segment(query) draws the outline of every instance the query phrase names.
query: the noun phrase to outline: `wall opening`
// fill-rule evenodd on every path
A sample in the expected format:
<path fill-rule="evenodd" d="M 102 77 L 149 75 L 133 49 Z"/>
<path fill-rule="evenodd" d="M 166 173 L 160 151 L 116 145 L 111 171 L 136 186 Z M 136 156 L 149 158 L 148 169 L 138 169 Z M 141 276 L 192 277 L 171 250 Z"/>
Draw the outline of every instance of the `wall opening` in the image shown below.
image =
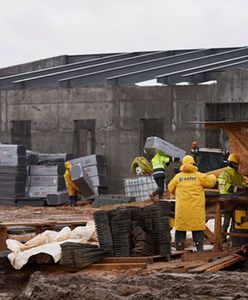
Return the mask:
<path fill-rule="evenodd" d="M 156 119 L 141 119 L 140 122 L 140 155 L 144 156 L 143 149 L 144 145 L 147 137 L 154 136 L 164 139 L 164 120 L 163 118 L 160 118 Z"/>
<path fill-rule="evenodd" d="M 85 120 L 74 120 L 73 123 L 74 130 L 73 133 L 73 153 L 78 157 L 84 156 L 92 154 L 95 154 L 95 119 L 87 119 Z"/>
<path fill-rule="evenodd" d="M 25 146 L 27 150 L 28 149 L 31 150 L 31 120 L 11 120 L 10 123 L 10 143 L 13 144 L 21 144 Z"/>

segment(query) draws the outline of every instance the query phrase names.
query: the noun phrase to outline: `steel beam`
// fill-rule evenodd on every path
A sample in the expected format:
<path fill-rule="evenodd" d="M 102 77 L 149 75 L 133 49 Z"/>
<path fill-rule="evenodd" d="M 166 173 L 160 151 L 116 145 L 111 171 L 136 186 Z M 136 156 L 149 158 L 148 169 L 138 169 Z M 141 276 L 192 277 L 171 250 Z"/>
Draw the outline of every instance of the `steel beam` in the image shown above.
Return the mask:
<path fill-rule="evenodd" d="M 104 57 L 93 59 L 85 60 L 77 62 L 67 64 L 60 66 L 53 67 L 39 70 L 22 73 L 21 73 L 0 78 L 0 89 L 2 88 L 7 89 L 12 88 L 12 83 L 13 81 L 22 80 L 29 78 L 35 78 L 40 76 L 44 76 L 55 73 L 60 72 L 66 71 L 77 68 L 90 66 L 93 65 L 106 63 L 112 61 L 124 59 L 127 59 L 133 57 L 139 56 L 139 52 L 132 52 L 128 53 L 124 53 L 111 55 Z M 148 56 L 152 53 L 147 53 L 142 55 L 148 55 Z"/>
<path fill-rule="evenodd" d="M 15 88 L 33 88 L 45 86 L 46 87 L 57 87 L 57 81 L 64 78 L 69 77 L 79 76 L 85 74 L 102 71 L 104 70 L 108 70 L 112 68 L 117 68 L 134 64 L 141 63 L 146 63 L 146 61 L 155 61 L 161 59 L 161 60 L 171 55 L 175 51 L 159 51 L 157 52 L 143 54 L 121 59 L 113 59 L 107 62 L 102 63 L 94 64 L 87 66 L 72 68 L 68 70 L 52 73 L 54 74 L 48 74 L 44 76 L 38 76 L 14 81 L 13 83 Z"/>
<path fill-rule="evenodd" d="M 127 72 L 137 72 L 142 73 L 148 69 L 146 68 L 155 69 L 157 70 L 161 65 L 165 64 L 167 65 L 180 63 L 182 61 L 197 58 L 213 53 L 216 50 L 212 49 L 203 49 L 199 50 L 196 50 L 180 54 L 162 58 L 150 60 L 141 63 L 131 64 L 122 67 L 116 68 L 106 69 L 102 71 L 89 73 L 84 75 L 80 75 L 59 80 L 59 85 L 63 87 L 74 87 L 78 86 L 99 85 L 104 85 L 106 79 L 110 76 L 121 76 Z"/>
<path fill-rule="evenodd" d="M 208 64 L 184 70 L 180 72 L 177 72 L 171 73 L 166 76 L 161 77 L 157 77 L 157 81 L 161 83 L 169 84 L 174 84 L 187 81 L 193 78 L 193 74 L 196 82 L 200 80 L 196 78 L 200 78 L 200 74 L 202 74 L 215 71 L 219 71 L 229 69 L 234 67 L 238 67 L 246 65 L 248 59 L 248 55 L 245 55 L 245 56 L 218 62 L 212 64 Z"/>
<path fill-rule="evenodd" d="M 203 71 L 197 72 L 188 73 L 181 76 L 182 78 L 182 82 L 189 82 L 195 84 L 197 84 L 203 82 L 212 80 L 216 80 L 219 72 L 222 72 L 228 69 L 241 68 L 243 68 L 248 69 L 248 59 L 245 60 L 229 64 L 225 66 L 221 66 L 214 68 L 207 69 Z"/>
<path fill-rule="evenodd" d="M 133 72 L 118 76 L 114 76 L 107 78 L 106 83 L 108 85 L 114 86 L 117 85 L 127 85 L 152 79 L 156 77 L 160 83 L 165 83 L 163 78 L 171 74 L 174 74 L 182 72 L 187 69 L 194 68 L 198 67 L 203 65 L 216 63 L 216 62 L 230 59 L 239 57 L 240 56 L 248 55 L 248 47 L 243 47 L 245 48 L 241 48 L 229 51 L 225 51 L 220 53 L 202 56 L 202 57 L 186 60 L 182 60 L 178 63 L 171 64 L 165 65 L 161 65 L 160 67 L 148 69 L 137 72 Z"/>

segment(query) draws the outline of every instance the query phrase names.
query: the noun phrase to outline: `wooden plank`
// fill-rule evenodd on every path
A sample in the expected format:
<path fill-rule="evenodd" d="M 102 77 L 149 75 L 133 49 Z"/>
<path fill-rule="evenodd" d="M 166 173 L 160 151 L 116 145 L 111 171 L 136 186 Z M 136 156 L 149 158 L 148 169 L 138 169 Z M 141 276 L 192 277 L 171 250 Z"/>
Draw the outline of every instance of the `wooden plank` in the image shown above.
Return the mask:
<path fill-rule="evenodd" d="M 241 233 L 229 232 L 225 232 L 222 234 L 229 236 L 245 237 L 248 237 L 248 234 Z"/>
<path fill-rule="evenodd" d="M 24 243 L 33 238 L 34 238 L 34 236 L 30 236 L 16 235 L 9 235 L 8 237 L 9 239 L 13 239 L 18 241 Z"/>
<path fill-rule="evenodd" d="M 170 255 L 153 255 L 155 256 L 150 256 L 153 260 L 153 262 L 160 261 L 166 261 L 166 262 L 170 261 Z"/>
<path fill-rule="evenodd" d="M 186 251 L 174 251 L 176 252 L 172 252 L 170 255 L 170 258 L 174 259 L 182 256 L 185 252 Z"/>
<path fill-rule="evenodd" d="M 85 226 L 86 225 L 88 221 L 82 220 L 59 220 L 53 221 L 55 220 L 50 221 L 46 220 L 40 220 L 36 221 L 25 221 L 7 222 L 0 222 L 0 227 L 9 226 L 40 226 L 59 225 L 67 225 L 72 224 L 81 225 Z"/>
<path fill-rule="evenodd" d="M 209 250 L 211 251 L 197 252 L 185 252 L 181 257 L 183 261 L 195 261 L 197 260 L 206 261 L 206 262 L 210 260 L 211 259 L 215 258 L 219 258 L 224 257 L 230 254 L 229 252 L 225 251 L 215 251 Z"/>
<path fill-rule="evenodd" d="M 151 257 L 105 257 L 99 262 L 104 263 L 153 263 L 153 258 Z"/>
<path fill-rule="evenodd" d="M 208 238 L 213 245 L 215 241 L 215 237 L 213 232 L 206 226 L 206 229 L 204 231 L 204 236 Z"/>
<path fill-rule="evenodd" d="M 196 268 L 190 270 L 189 272 L 192 273 L 200 273 L 205 271 L 214 267 L 217 269 L 222 269 L 223 268 L 227 265 L 230 265 L 239 261 L 243 260 L 243 257 L 240 256 L 235 254 L 233 254 L 222 258 L 218 259 L 215 261 L 209 263 L 203 264 L 203 265 Z M 218 268 L 217 267 L 218 265 Z"/>
<path fill-rule="evenodd" d="M 247 259 L 241 256 L 237 256 L 232 259 L 221 264 L 219 264 L 215 266 L 209 267 L 209 268 L 204 271 L 206 272 L 215 272 L 230 266 L 236 263 Z"/>
<path fill-rule="evenodd" d="M 8 237 L 7 231 L 7 227 L 5 226 L 1 227 L 0 228 L 0 251 L 8 250 L 7 249 L 6 241 Z"/>
<path fill-rule="evenodd" d="M 145 263 L 95 263 L 86 267 L 87 269 L 102 270 L 124 270 L 134 268 L 139 268 L 143 269 L 147 268 L 147 264 Z"/>

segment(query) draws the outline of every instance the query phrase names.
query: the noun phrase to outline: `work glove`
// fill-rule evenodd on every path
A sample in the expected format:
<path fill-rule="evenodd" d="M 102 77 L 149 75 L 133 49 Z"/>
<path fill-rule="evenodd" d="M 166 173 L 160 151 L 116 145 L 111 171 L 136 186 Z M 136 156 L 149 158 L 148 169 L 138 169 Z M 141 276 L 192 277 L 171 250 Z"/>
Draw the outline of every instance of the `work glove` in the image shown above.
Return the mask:
<path fill-rule="evenodd" d="M 240 186 L 235 185 L 231 185 L 228 190 L 229 193 L 241 193 L 245 191 L 245 188 Z"/>

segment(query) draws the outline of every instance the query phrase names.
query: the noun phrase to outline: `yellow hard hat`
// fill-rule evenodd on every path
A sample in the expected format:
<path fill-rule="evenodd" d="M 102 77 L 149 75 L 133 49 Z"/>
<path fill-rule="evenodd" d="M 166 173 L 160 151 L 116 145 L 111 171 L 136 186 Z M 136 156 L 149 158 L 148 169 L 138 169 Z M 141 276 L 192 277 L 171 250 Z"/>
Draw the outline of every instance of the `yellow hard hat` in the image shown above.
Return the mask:
<path fill-rule="evenodd" d="M 233 153 L 231 153 L 228 158 L 228 161 L 233 162 L 237 164 L 239 164 L 239 158 L 237 154 Z"/>
<path fill-rule="evenodd" d="M 64 164 L 66 169 L 72 168 L 71 167 L 71 162 L 70 161 L 66 161 L 65 164 Z"/>
<path fill-rule="evenodd" d="M 194 158 L 190 155 L 185 155 L 187 156 L 184 156 L 182 163 L 185 164 L 193 164 L 191 165 L 195 164 Z"/>

